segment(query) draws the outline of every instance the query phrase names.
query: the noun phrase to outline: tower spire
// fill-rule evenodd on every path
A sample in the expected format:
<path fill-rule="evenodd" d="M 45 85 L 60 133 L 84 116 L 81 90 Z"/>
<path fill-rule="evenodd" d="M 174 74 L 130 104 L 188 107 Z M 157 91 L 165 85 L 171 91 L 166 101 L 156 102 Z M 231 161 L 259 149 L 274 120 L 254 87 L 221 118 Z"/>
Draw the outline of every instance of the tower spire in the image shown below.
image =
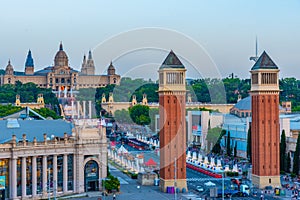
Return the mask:
<path fill-rule="evenodd" d="M 89 60 L 93 59 L 92 58 L 92 54 L 91 50 L 89 50 L 88 57 Z"/>
<path fill-rule="evenodd" d="M 31 50 L 29 49 L 26 60 L 25 65 L 25 67 L 34 67 L 34 64 L 31 52 Z"/>
<path fill-rule="evenodd" d="M 256 35 L 255 48 L 255 56 L 251 56 L 249 59 L 254 61 L 255 63 L 258 59 L 258 42 L 257 37 Z"/>
<path fill-rule="evenodd" d="M 258 44 L 257 35 L 256 37 L 256 52 L 255 57 L 258 58 Z"/>
<path fill-rule="evenodd" d="M 63 50 L 63 46 L 62 41 L 60 43 L 59 50 Z"/>

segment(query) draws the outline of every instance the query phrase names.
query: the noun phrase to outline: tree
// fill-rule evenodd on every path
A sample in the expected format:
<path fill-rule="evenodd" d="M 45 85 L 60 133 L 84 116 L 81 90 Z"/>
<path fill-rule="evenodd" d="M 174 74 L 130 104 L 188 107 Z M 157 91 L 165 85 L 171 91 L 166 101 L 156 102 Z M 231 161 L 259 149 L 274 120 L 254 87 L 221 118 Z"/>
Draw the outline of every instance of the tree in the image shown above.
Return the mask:
<path fill-rule="evenodd" d="M 58 114 L 54 111 L 47 108 L 41 108 L 39 109 L 33 109 L 33 110 L 42 116 L 46 118 L 51 117 L 49 118 L 56 119 L 60 119 L 63 117 L 58 115 L 56 115 Z M 35 115 L 29 115 L 33 117 Z"/>
<path fill-rule="evenodd" d="M 219 136 L 218 140 L 217 141 L 213 147 L 212 152 L 216 154 L 220 154 L 221 152 L 221 141 L 222 137 L 226 134 L 226 130 L 222 130 L 220 135 Z"/>
<path fill-rule="evenodd" d="M 286 172 L 289 173 L 290 173 L 291 165 L 291 159 L 290 152 L 288 152 L 287 157 L 286 168 Z"/>
<path fill-rule="evenodd" d="M 282 130 L 281 138 L 280 147 L 280 171 L 286 171 L 286 139 L 285 130 Z"/>
<path fill-rule="evenodd" d="M 250 163 L 252 162 L 252 158 L 251 151 L 252 153 L 251 146 L 251 125 L 250 125 L 248 130 L 247 141 L 247 157 Z"/>
<path fill-rule="evenodd" d="M 217 146 L 220 146 L 220 138 L 224 137 L 223 136 L 224 131 L 220 128 L 218 127 L 214 127 L 216 128 L 209 129 L 206 137 L 207 142 L 208 146 L 207 144 L 207 148 L 209 151 L 212 147 L 212 149 L 214 152 L 218 152 L 217 148 L 218 149 L 219 147 Z"/>
<path fill-rule="evenodd" d="M 127 123 L 129 124 L 133 123 L 133 122 L 129 114 L 129 110 L 123 109 L 121 110 L 116 110 L 114 114 L 114 118 L 116 122 L 123 123 Z"/>
<path fill-rule="evenodd" d="M 23 108 L 15 106 L 11 105 L 13 104 L 10 104 L 6 105 L 0 105 L 0 117 L 4 117 L 17 112 L 25 108 Z"/>
<path fill-rule="evenodd" d="M 227 154 L 230 158 L 231 155 L 231 152 L 232 148 L 231 150 L 230 136 L 230 131 L 228 131 L 227 134 L 227 145 L 226 143 L 227 149 Z"/>
<path fill-rule="evenodd" d="M 293 173 L 298 175 L 299 173 L 299 161 L 300 145 L 300 134 L 299 132 L 297 140 L 296 147 L 294 155 L 293 164 Z"/>
<path fill-rule="evenodd" d="M 237 142 L 235 142 L 234 153 L 234 157 L 237 157 Z"/>
<path fill-rule="evenodd" d="M 134 122 L 139 125 L 149 125 L 150 123 L 149 110 L 149 106 L 147 106 L 138 104 L 134 106 L 129 108 L 129 112 L 130 116 L 133 121 Z"/>

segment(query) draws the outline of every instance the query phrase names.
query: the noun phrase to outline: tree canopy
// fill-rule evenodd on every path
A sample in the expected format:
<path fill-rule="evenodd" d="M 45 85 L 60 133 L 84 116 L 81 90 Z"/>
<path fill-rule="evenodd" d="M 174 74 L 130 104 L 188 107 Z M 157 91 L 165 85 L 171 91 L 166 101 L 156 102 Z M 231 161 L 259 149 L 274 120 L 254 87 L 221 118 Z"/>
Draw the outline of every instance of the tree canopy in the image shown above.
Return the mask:
<path fill-rule="evenodd" d="M 133 121 L 134 122 L 139 125 L 149 125 L 150 123 L 149 111 L 149 107 L 144 105 L 143 105 L 138 104 L 134 106 L 129 108 L 129 112 L 130 116 Z"/>
<path fill-rule="evenodd" d="M 224 131 L 219 127 L 214 127 L 216 128 L 209 129 L 207 134 L 206 138 L 208 145 L 207 144 L 208 148 L 207 150 L 209 150 L 215 146 L 219 141 L 220 143 L 220 140 L 223 136 L 224 135 Z M 226 131 L 225 132 L 226 134 Z"/>
<path fill-rule="evenodd" d="M 47 104 L 52 109 L 58 106 L 58 101 L 55 95 L 52 91 L 51 89 L 41 88 L 37 87 L 37 85 L 33 83 L 27 83 L 23 84 L 22 82 L 18 81 L 13 85 L 14 84 L 7 84 L 0 86 L 0 103 L 11 103 L 11 104 L 15 103 L 16 95 L 20 95 L 20 101 L 22 102 L 26 102 L 30 103 L 32 102 L 36 102 L 38 94 L 43 94 L 44 100 L 46 105 Z"/>

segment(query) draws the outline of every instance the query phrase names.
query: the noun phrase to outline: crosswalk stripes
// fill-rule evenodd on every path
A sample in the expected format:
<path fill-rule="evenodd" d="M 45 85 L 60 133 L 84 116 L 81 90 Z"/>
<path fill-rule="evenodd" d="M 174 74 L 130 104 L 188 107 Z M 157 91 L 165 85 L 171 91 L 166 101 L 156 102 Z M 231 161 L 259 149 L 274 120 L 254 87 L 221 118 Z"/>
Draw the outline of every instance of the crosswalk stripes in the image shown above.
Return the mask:
<path fill-rule="evenodd" d="M 198 181 L 196 182 L 207 181 L 222 181 L 222 178 L 219 179 L 215 178 L 198 178 L 192 177 L 194 178 L 187 178 L 186 180 L 191 182 L 195 182 Z M 224 178 L 224 180 L 230 180 L 230 178 Z"/>
<path fill-rule="evenodd" d="M 126 185 L 124 184 L 129 184 L 127 181 L 120 177 L 117 177 L 120 182 L 120 184 Z"/>

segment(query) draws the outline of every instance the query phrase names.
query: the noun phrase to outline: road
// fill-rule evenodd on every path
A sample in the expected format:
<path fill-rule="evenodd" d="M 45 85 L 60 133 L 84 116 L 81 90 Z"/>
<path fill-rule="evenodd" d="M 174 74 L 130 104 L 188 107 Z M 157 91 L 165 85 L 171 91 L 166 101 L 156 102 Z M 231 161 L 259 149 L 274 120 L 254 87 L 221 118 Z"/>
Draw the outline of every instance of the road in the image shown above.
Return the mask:
<path fill-rule="evenodd" d="M 129 177 L 121 172 L 117 169 L 112 166 L 110 166 L 110 171 L 113 176 L 117 177 L 120 181 L 121 187 L 121 191 L 116 197 L 117 200 L 157 200 L 155 199 L 162 200 L 174 200 L 174 194 L 161 193 L 158 186 L 142 186 L 137 183 L 137 180 L 129 178 Z M 81 197 L 80 199 L 98 200 L 98 197 Z M 112 195 L 108 195 L 110 196 L 102 197 L 102 200 L 104 199 L 107 200 L 111 200 L 113 199 Z M 178 194 L 178 199 L 180 198 L 182 194 Z M 187 199 L 185 198 L 183 197 L 183 199 Z"/>

